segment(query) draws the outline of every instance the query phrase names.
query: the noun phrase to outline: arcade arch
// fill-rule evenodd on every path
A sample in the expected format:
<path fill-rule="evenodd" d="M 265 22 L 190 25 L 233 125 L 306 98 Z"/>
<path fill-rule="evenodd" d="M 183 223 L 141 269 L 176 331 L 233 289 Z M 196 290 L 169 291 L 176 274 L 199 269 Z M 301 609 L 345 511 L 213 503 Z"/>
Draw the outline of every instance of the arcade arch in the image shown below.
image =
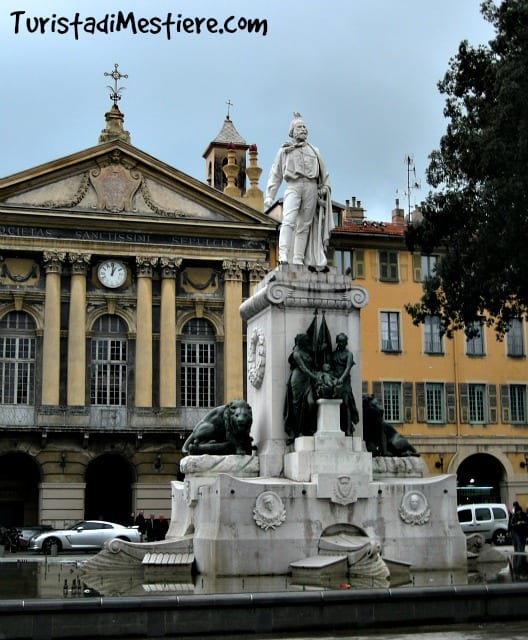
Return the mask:
<path fill-rule="evenodd" d="M 457 491 L 459 504 L 469 503 L 506 502 L 508 497 L 505 493 L 505 487 L 507 479 L 507 472 L 501 461 L 494 456 L 487 453 L 476 453 L 465 458 L 457 468 Z"/>
<path fill-rule="evenodd" d="M 33 525 L 40 522 L 38 509 L 39 501 L 39 484 L 41 476 L 40 469 L 36 461 L 26 453 L 14 452 L 0 455 L 0 526 L 12 526 Z"/>
<path fill-rule="evenodd" d="M 134 468 L 122 455 L 115 453 L 105 453 L 92 460 L 86 468 L 85 479 L 86 484 L 85 493 L 85 519 L 100 519 L 118 523 L 128 524 L 132 510 L 132 486 L 136 481 Z"/>

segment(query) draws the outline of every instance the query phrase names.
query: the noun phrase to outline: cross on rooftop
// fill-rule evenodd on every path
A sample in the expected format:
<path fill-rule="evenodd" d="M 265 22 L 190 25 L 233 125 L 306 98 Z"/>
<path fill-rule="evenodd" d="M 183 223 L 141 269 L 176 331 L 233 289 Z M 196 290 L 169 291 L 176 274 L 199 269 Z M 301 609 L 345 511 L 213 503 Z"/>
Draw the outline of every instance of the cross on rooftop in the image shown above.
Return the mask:
<path fill-rule="evenodd" d="M 227 115 L 227 119 L 229 119 L 230 115 L 230 107 L 235 105 L 231 102 L 229 98 L 226 102 L 227 106 L 228 104 Z"/>
<path fill-rule="evenodd" d="M 118 87 L 118 81 L 122 78 L 128 79 L 128 74 L 121 74 L 118 70 L 118 65 L 116 62 L 114 65 L 114 70 L 111 72 L 105 72 L 104 75 L 106 77 L 112 77 L 114 81 L 114 87 L 108 86 L 111 92 L 110 94 L 110 98 L 114 103 L 117 107 L 117 102 L 122 98 L 120 93 L 125 87 Z"/>

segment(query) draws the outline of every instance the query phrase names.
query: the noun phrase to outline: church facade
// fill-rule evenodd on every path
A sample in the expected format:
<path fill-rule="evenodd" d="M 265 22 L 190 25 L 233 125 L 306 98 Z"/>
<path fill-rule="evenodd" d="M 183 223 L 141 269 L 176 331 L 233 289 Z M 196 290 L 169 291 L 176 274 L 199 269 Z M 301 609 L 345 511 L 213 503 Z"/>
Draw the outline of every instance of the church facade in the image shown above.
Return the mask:
<path fill-rule="evenodd" d="M 239 188 L 246 172 L 225 179 L 241 197 L 232 198 L 214 185 L 199 181 L 155 159 L 132 145 L 122 115 L 114 102 L 96 146 L 0 180 L 0 524 L 32 524 L 43 521 L 59 527 L 87 517 L 127 523 L 133 510 L 170 516 L 170 480 L 178 476 L 181 446 L 193 426 L 210 408 L 244 395 L 244 329 L 237 309 L 267 271 L 278 224 L 255 208 L 255 190 Z M 205 159 L 211 167 L 236 164 L 231 155 L 249 150 L 253 169 L 256 165 L 256 150 L 237 137 L 236 149 L 223 138 L 237 132 L 228 117 L 217 139 L 209 145 Z"/>

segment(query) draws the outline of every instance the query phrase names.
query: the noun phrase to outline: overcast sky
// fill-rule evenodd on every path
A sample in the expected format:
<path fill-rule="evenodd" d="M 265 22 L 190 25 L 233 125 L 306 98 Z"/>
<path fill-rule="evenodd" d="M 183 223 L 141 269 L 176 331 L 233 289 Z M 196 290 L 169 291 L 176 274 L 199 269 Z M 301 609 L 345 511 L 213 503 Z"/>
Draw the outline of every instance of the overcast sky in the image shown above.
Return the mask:
<path fill-rule="evenodd" d="M 113 82 L 104 76 L 118 62 L 120 71 L 129 75 L 118 84 L 125 87 L 119 104 L 134 146 L 199 179 L 206 177 L 202 153 L 221 128 L 229 99 L 231 119 L 247 143 L 257 143 L 262 174 L 260 185 L 262 189 L 278 146 L 286 140 L 293 111 L 301 111 L 309 130 L 309 140 L 319 148 L 330 172 L 333 199 L 342 202 L 354 196 L 361 200 L 371 220 L 388 220 L 397 196 L 407 209 L 405 155 L 412 154 L 421 189 L 410 194 L 413 205 L 427 194 L 425 170 L 429 153 L 436 147 L 447 125 L 442 112 L 444 100 L 436 87 L 463 38 L 474 44 L 487 43 L 494 33 L 480 13 L 480 0 L 55 0 L 0 0 L 0 60 L 2 96 L 0 103 L 0 176 L 5 176 L 95 145 L 110 103 L 108 86 Z M 267 33 L 209 33 L 203 21 L 200 34 L 177 32 L 177 24 L 168 28 L 160 24 L 171 17 L 216 19 L 220 25 L 232 15 L 228 28 L 235 28 L 241 18 L 266 20 Z M 64 23 L 93 17 L 98 22 L 120 11 L 137 21 L 145 17 L 154 33 L 118 32 L 90 35 L 79 25 L 77 41 L 73 28 Z M 42 32 L 30 33 L 39 18 L 51 18 Z"/>

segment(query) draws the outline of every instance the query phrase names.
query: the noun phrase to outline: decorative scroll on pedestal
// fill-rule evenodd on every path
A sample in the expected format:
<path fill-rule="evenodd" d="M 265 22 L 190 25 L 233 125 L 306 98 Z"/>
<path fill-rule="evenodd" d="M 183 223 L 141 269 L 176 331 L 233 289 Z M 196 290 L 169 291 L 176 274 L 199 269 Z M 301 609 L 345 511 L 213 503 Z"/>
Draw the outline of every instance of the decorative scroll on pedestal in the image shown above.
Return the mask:
<path fill-rule="evenodd" d="M 249 344 L 248 359 L 248 375 L 249 381 L 256 389 L 260 388 L 265 374 L 266 356 L 266 344 L 264 332 L 261 328 L 255 327 L 253 330 Z"/>

